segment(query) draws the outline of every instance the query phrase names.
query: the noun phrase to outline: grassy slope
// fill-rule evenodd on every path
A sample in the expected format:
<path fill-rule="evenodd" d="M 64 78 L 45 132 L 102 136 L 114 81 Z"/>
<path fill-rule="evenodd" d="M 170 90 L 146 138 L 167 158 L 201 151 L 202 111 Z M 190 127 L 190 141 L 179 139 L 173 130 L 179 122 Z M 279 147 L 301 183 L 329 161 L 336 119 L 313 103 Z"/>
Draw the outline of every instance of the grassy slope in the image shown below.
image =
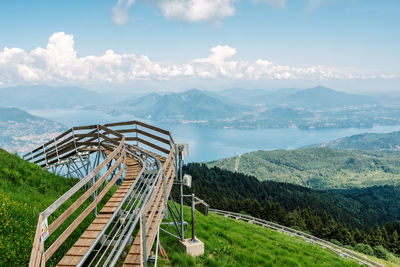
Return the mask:
<path fill-rule="evenodd" d="M 13 264 L 16 266 L 25 266 L 29 261 L 30 254 L 37 222 L 38 214 L 44 210 L 79 180 L 75 179 L 66 179 L 52 174 L 43 170 L 38 166 L 24 161 L 17 156 L 8 153 L 0 149 L 0 266 L 9 266 Z M 49 262 L 50 266 L 59 260 L 66 251 L 75 241 L 95 217 L 91 214 L 77 229 Z M 74 213 L 46 242 L 46 247 L 53 242 L 56 238 L 89 203 L 87 201 L 83 206 Z M 73 198 L 55 212 L 49 219 L 49 224 L 69 206 L 82 192 L 78 192 Z M 109 198 L 109 193 L 105 199 Z M 100 206 L 104 205 L 104 200 Z"/>
<path fill-rule="evenodd" d="M 271 180 L 292 183 L 318 189 L 337 188 L 363 187 L 388 184 L 391 185 L 396 185 L 400 183 L 400 155 L 395 153 L 372 152 L 360 151 L 338 151 L 327 148 L 309 148 L 289 151 L 284 150 L 268 151 L 257 151 L 241 155 L 238 167 L 239 172 L 256 176 L 260 180 Z M 238 158 L 234 157 L 219 160 L 208 163 L 209 166 L 215 166 L 233 171 Z"/>
<path fill-rule="evenodd" d="M 204 216 L 196 211 L 196 236 L 205 243 L 205 255 L 194 258 L 185 254 L 175 238 L 161 232 L 161 242 L 170 259 L 170 263 L 164 259 L 159 260 L 160 266 L 274 266 L 360 266 L 355 262 L 345 260 L 330 252 L 319 247 L 306 242 L 301 239 L 244 222 L 226 218 L 211 213 L 209 216 Z M 185 206 L 185 219 L 190 221 L 190 209 Z M 188 238 L 191 232 L 191 227 L 189 226 L 186 232 Z M 173 232 L 171 225 L 168 229 Z"/>

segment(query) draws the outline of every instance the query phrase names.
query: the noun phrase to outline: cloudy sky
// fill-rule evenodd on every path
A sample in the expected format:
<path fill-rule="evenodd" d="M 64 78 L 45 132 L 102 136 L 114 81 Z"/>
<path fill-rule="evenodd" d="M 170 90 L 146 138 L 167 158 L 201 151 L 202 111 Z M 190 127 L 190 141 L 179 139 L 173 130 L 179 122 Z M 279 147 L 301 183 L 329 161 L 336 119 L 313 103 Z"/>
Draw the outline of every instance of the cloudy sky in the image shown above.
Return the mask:
<path fill-rule="evenodd" d="M 1 0 L 0 8 L 0 87 L 43 84 L 58 86 L 74 85 L 101 91 L 114 90 L 182 90 L 191 88 L 220 89 L 233 87 L 274 89 L 288 87 L 306 87 L 321 84 L 343 90 L 372 92 L 389 91 L 400 91 L 400 1 L 396 0 L 162 0 L 109 0 L 29 1 Z"/>

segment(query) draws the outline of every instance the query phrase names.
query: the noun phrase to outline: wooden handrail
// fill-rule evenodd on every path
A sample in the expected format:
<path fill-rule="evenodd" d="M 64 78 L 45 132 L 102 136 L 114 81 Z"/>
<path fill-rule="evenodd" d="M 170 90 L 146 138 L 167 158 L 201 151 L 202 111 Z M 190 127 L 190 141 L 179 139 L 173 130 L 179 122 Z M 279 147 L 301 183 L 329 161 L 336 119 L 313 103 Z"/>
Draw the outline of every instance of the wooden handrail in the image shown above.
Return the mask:
<path fill-rule="evenodd" d="M 40 228 L 43 221 L 43 214 L 41 213 L 39 213 L 38 219 L 38 223 L 36 229 L 31 256 L 30 258 L 29 267 L 33 267 L 40 266 L 41 257 L 42 255 L 40 247 L 41 244 L 39 243 L 42 243 L 40 239 Z"/>
<path fill-rule="evenodd" d="M 121 155 L 118 159 L 107 171 L 94 185 L 83 194 L 62 214 L 49 226 L 49 235 L 50 235 L 57 230 L 60 225 L 75 211 L 80 207 L 80 205 L 84 203 L 101 185 L 106 179 L 119 165 L 124 159 L 125 154 L 124 150 Z"/>
<path fill-rule="evenodd" d="M 76 184 L 62 196 L 46 209 L 43 213 L 45 217 L 49 216 L 68 199 L 80 189 L 88 182 L 94 177 L 95 177 L 102 168 L 114 158 L 117 153 L 121 152 L 121 150 L 124 144 L 124 138 L 122 138 L 122 140 L 118 147 L 111 153 L 107 156 L 105 160 L 93 169 L 85 178 L 81 180 Z"/>
<path fill-rule="evenodd" d="M 137 141 L 151 147 L 164 153 L 167 154 L 169 153 L 169 150 L 166 149 L 154 144 L 150 142 L 145 140 L 138 137 L 127 137 L 126 140 L 129 141 Z"/>
<path fill-rule="evenodd" d="M 129 128 L 131 129 L 122 129 L 117 131 L 120 133 L 136 133 L 144 135 L 153 139 L 169 145 L 170 145 L 170 140 L 160 137 L 142 130 L 133 128 Z"/>
<path fill-rule="evenodd" d="M 125 168 L 121 168 L 121 169 L 113 178 L 100 193 L 92 203 L 73 221 L 69 226 L 57 239 L 47 250 L 44 254 L 44 260 L 47 261 L 55 252 L 62 244 L 72 233 L 78 226 L 89 214 L 98 204 L 103 198 L 105 195 L 111 188 L 117 180 L 122 174 Z M 124 155 L 124 160 L 123 165 L 125 165 L 125 152 Z"/>

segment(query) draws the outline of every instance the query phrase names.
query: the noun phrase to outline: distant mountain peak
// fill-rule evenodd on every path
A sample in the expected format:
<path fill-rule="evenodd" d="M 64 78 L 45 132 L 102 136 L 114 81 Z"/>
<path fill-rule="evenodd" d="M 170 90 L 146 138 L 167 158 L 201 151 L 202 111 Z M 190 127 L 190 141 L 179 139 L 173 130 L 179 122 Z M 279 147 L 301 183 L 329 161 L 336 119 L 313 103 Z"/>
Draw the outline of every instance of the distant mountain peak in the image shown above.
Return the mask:
<path fill-rule="evenodd" d="M 327 107 L 350 106 L 358 105 L 371 104 L 376 101 L 371 97 L 360 95 L 351 94 L 344 92 L 335 90 L 324 86 L 318 85 L 318 86 L 302 90 L 289 95 L 288 100 L 289 105 L 308 107 L 312 106 Z"/>

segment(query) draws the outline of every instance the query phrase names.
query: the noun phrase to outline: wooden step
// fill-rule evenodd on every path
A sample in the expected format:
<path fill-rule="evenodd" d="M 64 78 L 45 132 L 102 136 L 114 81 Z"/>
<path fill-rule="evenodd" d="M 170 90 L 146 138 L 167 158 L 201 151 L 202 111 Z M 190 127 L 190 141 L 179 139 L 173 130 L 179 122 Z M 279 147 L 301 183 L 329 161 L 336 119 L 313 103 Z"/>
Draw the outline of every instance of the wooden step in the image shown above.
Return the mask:
<path fill-rule="evenodd" d="M 127 169 L 131 175 L 136 175 L 130 179 L 125 179 L 118 189 L 100 211 L 96 218 L 93 221 L 81 236 L 69 250 L 57 265 L 58 266 L 75 266 L 81 259 L 85 253 L 93 243 L 101 231 L 105 226 L 119 205 L 134 182 L 139 172 L 141 167 L 136 160 L 131 159 L 127 157 L 128 165 Z"/>

